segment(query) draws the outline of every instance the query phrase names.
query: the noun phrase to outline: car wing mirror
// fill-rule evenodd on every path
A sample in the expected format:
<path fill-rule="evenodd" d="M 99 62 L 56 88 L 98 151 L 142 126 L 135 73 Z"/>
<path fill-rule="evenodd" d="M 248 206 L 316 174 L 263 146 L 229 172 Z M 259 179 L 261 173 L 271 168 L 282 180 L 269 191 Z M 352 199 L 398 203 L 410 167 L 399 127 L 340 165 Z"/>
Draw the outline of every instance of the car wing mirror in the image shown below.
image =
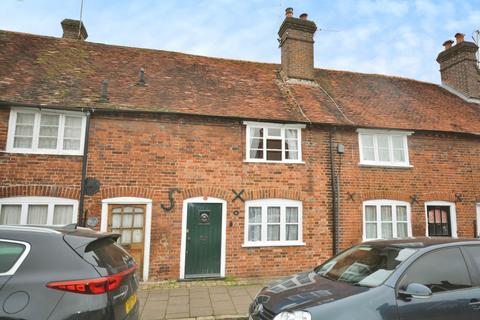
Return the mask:
<path fill-rule="evenodd" d="M 426 286 L 422 284 L 418 283 L 410 283 L 405 289 L 401 290 L 398 291 L 398 295 L 400 298 L 407 299 L 415 298 L 418 299 L 426 299 L 431 297 L 432 295 L 432 291 Z"/>

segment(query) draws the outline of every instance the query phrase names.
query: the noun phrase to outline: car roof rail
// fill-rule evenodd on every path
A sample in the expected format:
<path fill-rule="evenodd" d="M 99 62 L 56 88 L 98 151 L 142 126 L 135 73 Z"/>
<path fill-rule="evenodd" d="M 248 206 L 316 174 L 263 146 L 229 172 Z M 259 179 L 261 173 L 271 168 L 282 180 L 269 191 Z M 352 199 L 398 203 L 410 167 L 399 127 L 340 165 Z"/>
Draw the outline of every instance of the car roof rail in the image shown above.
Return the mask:
<path fill-rule="evenodd" d="M 54 229 L 46 227 L 35 226 L 19 225 L 0 225 L 0 230 L 13 231 L 23 231 L 34 232 L 49 233 L 56 234 L 60 234 L 62 233 Z"/>

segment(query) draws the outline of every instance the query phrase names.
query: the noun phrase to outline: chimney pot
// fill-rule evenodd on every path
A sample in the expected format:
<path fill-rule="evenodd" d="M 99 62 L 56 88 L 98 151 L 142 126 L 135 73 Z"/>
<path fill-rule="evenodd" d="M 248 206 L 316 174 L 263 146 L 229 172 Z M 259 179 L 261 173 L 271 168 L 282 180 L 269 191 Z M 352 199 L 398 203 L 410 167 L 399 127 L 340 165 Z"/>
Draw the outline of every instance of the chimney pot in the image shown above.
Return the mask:
<path fill-rule="evenodd" d="M 61 21 L 62 28 L 63 30 L 63 38 L 79 40 L 86 40 L 88 36 L 88 34 L 84 25 L 81 21 L 77 20 L 69 19 L 65 19 Z"/>
<path fill-rule="evenodd" d="M 449 40 L 448 40 L 444 42 L 443 45 L 445 50 L 446 50 L 452 47 L 452 46 L 454 42 L 455 41 Z"/>
<path fill-rule="evenodd" d="M 455 35 L 457 45 L 458 44 L 464 41 L 464 39 L 465 35 L 461 33 L 456 33 Z"/>
<path fill-rule="evenodd" d="M 287 9 L 286 7 L 285 13 L 286 17 L 292 17 L 293 15 L 293 8 L 289 7 Z"/>
<path fill-rule="evenodd" d="M 308 14 L 306 13 L 302 13 L 299 17 L 301 18 L 299 19 L 306 20 L 308 19 Z"/>

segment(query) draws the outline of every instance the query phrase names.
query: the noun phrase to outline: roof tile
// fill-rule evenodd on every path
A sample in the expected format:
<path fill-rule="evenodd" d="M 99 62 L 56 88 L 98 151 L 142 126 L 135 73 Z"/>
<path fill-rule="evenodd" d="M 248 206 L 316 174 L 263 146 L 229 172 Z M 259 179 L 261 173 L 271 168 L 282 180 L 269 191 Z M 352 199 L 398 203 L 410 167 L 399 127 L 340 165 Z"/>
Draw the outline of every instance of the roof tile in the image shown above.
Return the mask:
<path fill-rule="evenodd" d="M 468 103 L 437 85 L 403 78 L 320 69 L 316 70 L 316 85 L 289 84 L 284 82 L 279 74 L 280 65 L 213 58 L 156 50 L 116 46 L 6 31 L 0 31 L 0 100 L 13 103 L 40 104 L 75 108 L 89 106 L 101 109 L 132 110 L 158 112 L 167 112 L 291 122 L 308 122 L 339 125 L 480 133 L 480 105 Z M 102 80 L 108 80 L 109 102 L 101 102 L 100 97 Z M 145 86 L 138 85 L 140 67 L 145 69 Z"/>

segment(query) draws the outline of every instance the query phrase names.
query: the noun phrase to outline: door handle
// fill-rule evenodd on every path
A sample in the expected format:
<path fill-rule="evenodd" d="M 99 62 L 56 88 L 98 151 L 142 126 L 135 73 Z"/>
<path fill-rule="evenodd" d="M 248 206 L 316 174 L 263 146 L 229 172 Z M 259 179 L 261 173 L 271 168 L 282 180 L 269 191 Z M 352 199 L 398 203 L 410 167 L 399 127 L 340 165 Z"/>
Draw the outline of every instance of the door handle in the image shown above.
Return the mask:
<path fill-rule="evenodd" d="M 476 310 L 480 310 L 480 301 L 477 299 L 471 299 L 470 303 L 469 304 L 472 308 L 472 309 Z"/>

